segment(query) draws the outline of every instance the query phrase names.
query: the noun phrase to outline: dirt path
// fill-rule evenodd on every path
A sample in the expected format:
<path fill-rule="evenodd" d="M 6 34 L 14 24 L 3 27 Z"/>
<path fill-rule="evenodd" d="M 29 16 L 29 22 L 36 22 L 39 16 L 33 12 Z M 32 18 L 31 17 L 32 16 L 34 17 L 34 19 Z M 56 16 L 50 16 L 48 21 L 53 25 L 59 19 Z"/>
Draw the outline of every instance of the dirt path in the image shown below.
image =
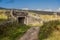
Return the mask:
<path fill-rule="evenodd" d="M 20 40 L 38 40 L 38 36 L 39 30 L 40 27 L 32 27 L 25 33 L 26 34 L 19 39 Z"/>

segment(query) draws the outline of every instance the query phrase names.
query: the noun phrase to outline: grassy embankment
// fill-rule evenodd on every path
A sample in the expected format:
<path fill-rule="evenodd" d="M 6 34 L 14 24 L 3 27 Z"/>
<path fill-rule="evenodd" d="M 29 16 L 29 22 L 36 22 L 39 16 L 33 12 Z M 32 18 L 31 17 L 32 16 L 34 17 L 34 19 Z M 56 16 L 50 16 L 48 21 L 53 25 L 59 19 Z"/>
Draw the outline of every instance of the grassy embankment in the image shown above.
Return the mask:
<path fill-rule="evenodd" d="M 5 25 L 0 25 L 0 40 L 15 40 L 17 38 L 22 36 L 30 27 L 30 26 L 18 24 L 19 23 L 13 22 L 15 23 L 9 23 Z M 8 17 L 6 15 L 2 14 L 0 14 L 0 23 L 1 23 L 7 20 Z"/>
<path fill-rule="evenodd" d="M 50 21 L 43 24 L 43 26 L 41 26 L 39 34 L 39 40 L 60 40 L 60 21 L 56 20 L 57 21 Z"/>
<path fill-rule="evenodd" d="M 21 25 L 17 23 L 10 23 L 6 25 L 0 25 L 0 40 L 15 40 L 18 36 L 21 37 L 27 30 L 27 29 L 31 28 L 29 27 L 31 26 Z"/>

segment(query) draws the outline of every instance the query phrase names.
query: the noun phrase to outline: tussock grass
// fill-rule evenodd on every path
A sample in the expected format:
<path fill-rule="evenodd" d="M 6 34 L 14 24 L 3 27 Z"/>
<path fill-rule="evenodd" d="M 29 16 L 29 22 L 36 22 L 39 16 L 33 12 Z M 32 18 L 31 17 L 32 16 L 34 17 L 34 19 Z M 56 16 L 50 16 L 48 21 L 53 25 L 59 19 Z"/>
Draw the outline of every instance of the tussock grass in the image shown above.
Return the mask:
<path fill-rule="evenodd" d="M 41 26 L 39 36 L 39 40 L 60 40 L 60 21 L 56 20 L 54 21 L 50 21 L 43 24 L 43 26 Z"/>

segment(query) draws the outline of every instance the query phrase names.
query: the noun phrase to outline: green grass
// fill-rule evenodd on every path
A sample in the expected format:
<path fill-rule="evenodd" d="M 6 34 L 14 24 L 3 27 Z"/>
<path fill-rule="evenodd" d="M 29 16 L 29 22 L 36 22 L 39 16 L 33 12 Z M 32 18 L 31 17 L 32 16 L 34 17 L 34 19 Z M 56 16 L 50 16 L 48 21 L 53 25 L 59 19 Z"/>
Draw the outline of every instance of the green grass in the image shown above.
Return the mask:
<path fill-rule="evenodd" d="M 0 19 L 7 19 L 9 17 L 3 13 L 0 13 Z"/>
<path fill-rule="evenodd" d="M 10 23 L 5 25 L 0 25 L 0 40 L 16 40 L 17 38 L 23 36 L 21 35 L 25 35 L 24 34 L 30 27 L 31 26 L 22 25 L 15 22 L 14 23 Z"/>
<path fill-rule="evenodd" d="M 43 26 L 41 26 L 39 34 L 39 40 L 60 40 L 60 21 L 56 20 L 57 21 L 50 21 L 43 24 Z M 59 26 L 58 27 L 58 25 L 59 25 Z"/>
<path fill-rule="evenodd" d="M 0 23 L 6 22 L 8 20 L 6 19 L 0 19 Z"/>

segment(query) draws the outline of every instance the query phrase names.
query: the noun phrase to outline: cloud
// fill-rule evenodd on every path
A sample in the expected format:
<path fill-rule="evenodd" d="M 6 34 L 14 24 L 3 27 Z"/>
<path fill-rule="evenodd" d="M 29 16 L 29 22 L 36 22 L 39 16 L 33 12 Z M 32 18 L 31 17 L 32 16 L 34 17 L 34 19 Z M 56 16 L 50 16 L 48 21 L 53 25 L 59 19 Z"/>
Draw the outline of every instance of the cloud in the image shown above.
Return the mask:
<path fill-rule="evenodd" d="M 52 9 L 45 9 L 42 11 L 52 11 Z"/>
<path fill-rule="evenodd" d="M 43 9 L 36 9 L 37 11 L 41 11 Z"/>
<path fill-rule="evenodd" d="M 60 12 L 60 8 L 59 9 L 58 7 L 57 12 Z"/>
<path fill-rule="evenodd" d="M 45 10 L 41 9 L 35 9 L 38 11 L 54 11 L 51 9 L 43 9 Z"/>
<path fill-rule="evenodd" d="M 28 10 L 28 8 L 22 8 L 22 10 Z"/>

